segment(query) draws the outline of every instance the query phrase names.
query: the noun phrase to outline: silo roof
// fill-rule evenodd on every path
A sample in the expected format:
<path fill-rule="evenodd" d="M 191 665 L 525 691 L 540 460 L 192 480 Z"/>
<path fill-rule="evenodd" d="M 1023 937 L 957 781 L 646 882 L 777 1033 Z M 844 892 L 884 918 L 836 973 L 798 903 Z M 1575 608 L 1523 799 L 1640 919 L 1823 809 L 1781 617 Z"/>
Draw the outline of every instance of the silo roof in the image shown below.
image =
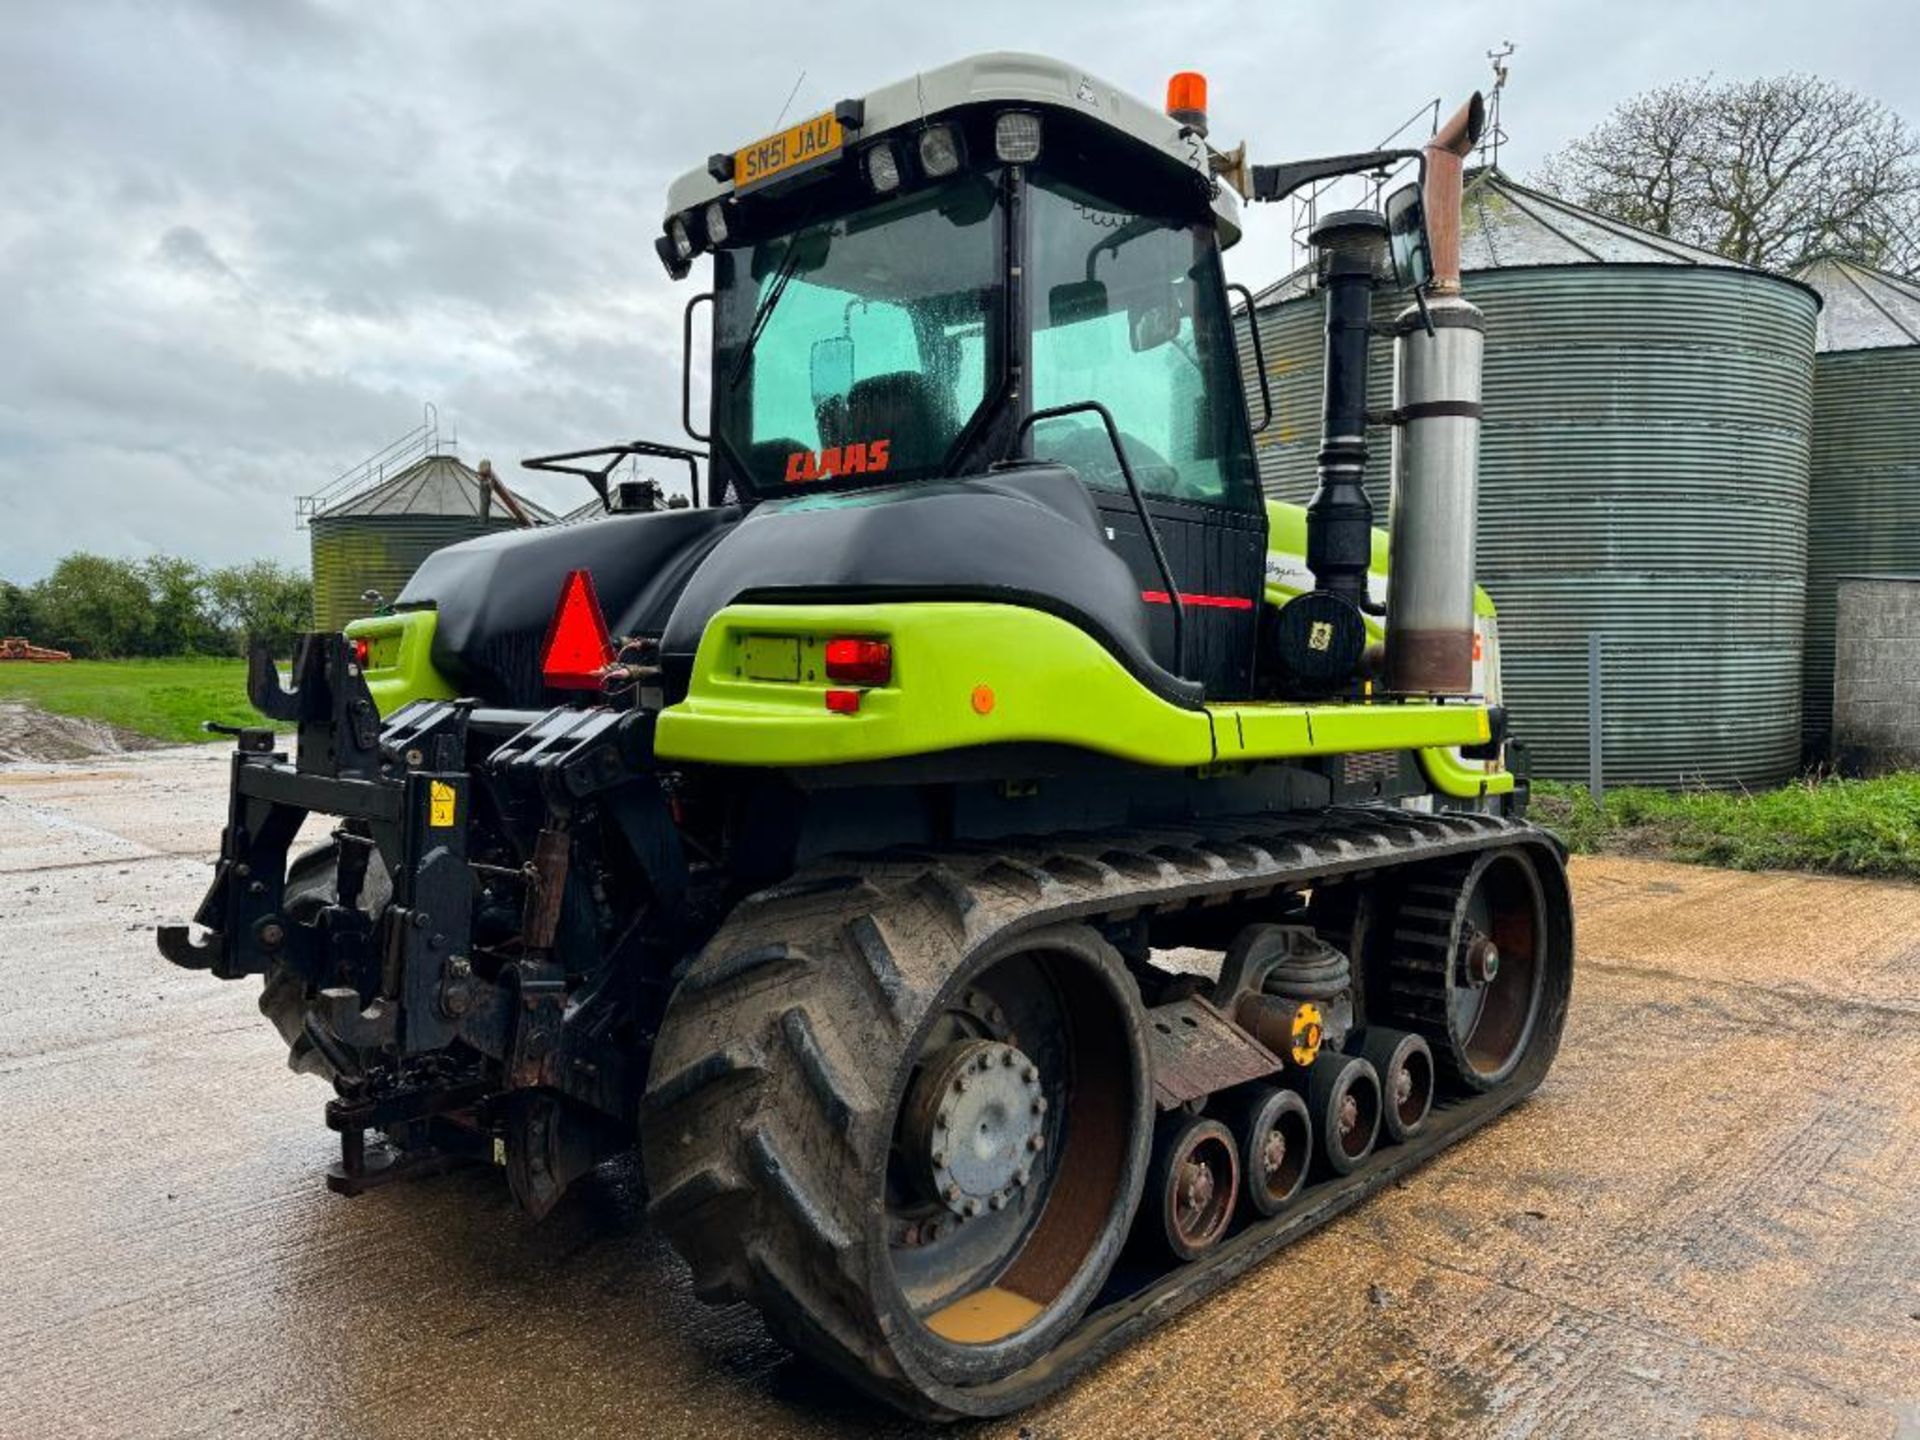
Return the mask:
<path fill-rule="evenodd" d="M 1819 256 L 1795 269 L 1792 277 L 1817 290 L 1824 300 L 1816 330 L 1816 349 L 1821 352 L 1912 346 L 1920 343 L 1920 284 L 1842 256 Z"/>
<path fill-rule="evenodd" d="M 1528 265 L 1641 264 L 1710 265 L 1745 269 L 1714 251 L 1673 239 L 1520 184 L 1490 166 L 1470 175 L 1463 194 L 1462 264 L 1467 271 Z"/>
<path fill-rule="evenodd" d="M 1752 269 L 1715 252 L 1650 231 L 1523 185 L 1495 167 L 1483 167 L 1468 173 L 1462 197 L 1462 270 L 1468 272 L 1533 266 L 1654 264 Z M 1264 305 L 1305 295 L 1312 285 L 1311 262 L 1261 292 L 1257 298 Z"/>
<path fill-rule="evenodd" d="M 478 472 L 450 454 L 427 455 L 383 482 L 362 491 L 317 515 L 315 519 L 428 516 L 481 519 L 483 482 Z M 536 524 L 552 523 L 553 514 L 516 492 L 515 498 Z M 487 518 L 511 521 L 511 513 L 496 494 L 486 509 Z"/>

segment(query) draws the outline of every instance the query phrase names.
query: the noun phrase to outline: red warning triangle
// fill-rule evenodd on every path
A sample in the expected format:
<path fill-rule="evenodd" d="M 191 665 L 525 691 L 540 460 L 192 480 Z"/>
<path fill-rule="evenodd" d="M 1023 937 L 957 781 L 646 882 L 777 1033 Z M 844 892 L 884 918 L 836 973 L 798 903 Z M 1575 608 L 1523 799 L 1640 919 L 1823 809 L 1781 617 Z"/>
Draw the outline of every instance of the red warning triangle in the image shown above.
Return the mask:
<path fill-rule="evenodd" d="M 542 673 L 545 684 L 552 688 L 600 690 L 604 670 L 615 659 L 611 638 L 598 601 L 589 570 L 579 569 L 569 572 L 543 648 Z"/>

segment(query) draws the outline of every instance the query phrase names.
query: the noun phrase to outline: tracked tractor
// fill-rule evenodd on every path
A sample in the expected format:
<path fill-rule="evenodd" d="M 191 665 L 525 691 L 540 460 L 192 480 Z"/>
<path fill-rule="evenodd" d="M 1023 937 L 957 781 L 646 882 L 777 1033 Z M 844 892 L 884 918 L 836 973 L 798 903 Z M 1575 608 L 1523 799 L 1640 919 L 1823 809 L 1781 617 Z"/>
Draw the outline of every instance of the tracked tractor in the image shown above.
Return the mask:
<path fill-rule="evenodd" d="M 1029 1403 L 1490 1119 L 1538 1086 L 1556 1050 L 1569 998 L 1573 936 L 1561 845 L 1524 819 L 1524 768 L 1497 697 L 1497 623 L 1473 579 L 1481 317 L 1457 292 L 1458 173 L 1480 122 L 1476 98 L 1423 148 L 1263 166 L 1209 143 L 1203 81 L 1177 76 L 1164 111 L 1054 60 L 989 54 L 914 76 L 711 159 L 673 185 L 656 251 L 673 278 L 711 267 L 686 316 L 685 445 L 638 441 L 529 462 L 582 476 L 619 503 L 593 523 L 484 537 L 431 556 L 385 614 L 303 639 L 288 677 L 256 649 L 248 685 L 268 723 L 238 733 L 222 852 L 196 924 L 161 931 L 166 957 L 222 978 L 264 977 L 262 1003 L 301 1069 L 326 1077 L 346 1194 L 451 1162 L 492 1163 L 536 1216 L 600 1164 L 638 1149 L 651 1215 L 711 1300 L 750 1300 L 785 1343 L 891 1404 L 926 1418 L 1001 1413 Z M 1253 436 L 1274 420 L 1262 361 L 1249 397 L 1236 358 L 1236 325 L 1259 350 L 1258 316 L 1223 279 L 1243 200 L 1274 202 L 1311 181 L 1418 166 L 1381 208 L 1328 215 L 1312 232 L 1326 300 L 1327 371 L 1318 493 L 1303 510 L 1262 499 Z M 1368 347 L 1396 347 L 1395 394 L 1366 395 Z M 1386 284 L 1408 292 L 1390 336 L 1369 328 L 1369 297 Z M 693 498 L 612 478 L 636 456 Z M 1391 407 L 1392 456 L 1368 454 L 1367 420 Z"/>

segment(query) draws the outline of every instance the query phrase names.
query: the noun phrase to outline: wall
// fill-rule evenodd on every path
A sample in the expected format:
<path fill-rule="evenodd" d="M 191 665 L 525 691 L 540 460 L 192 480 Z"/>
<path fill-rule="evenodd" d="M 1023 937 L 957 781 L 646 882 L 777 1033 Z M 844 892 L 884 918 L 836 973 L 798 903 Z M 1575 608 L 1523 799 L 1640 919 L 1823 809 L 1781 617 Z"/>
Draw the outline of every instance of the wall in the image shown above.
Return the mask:
<path fill-rule="evenodd" d="M 1890 769 L 1920 768 L 1920 578 L 1842 578 L 1838 587 L 1833 717 L 1835 758 L 1844 770 L 1873 774 Z"/>

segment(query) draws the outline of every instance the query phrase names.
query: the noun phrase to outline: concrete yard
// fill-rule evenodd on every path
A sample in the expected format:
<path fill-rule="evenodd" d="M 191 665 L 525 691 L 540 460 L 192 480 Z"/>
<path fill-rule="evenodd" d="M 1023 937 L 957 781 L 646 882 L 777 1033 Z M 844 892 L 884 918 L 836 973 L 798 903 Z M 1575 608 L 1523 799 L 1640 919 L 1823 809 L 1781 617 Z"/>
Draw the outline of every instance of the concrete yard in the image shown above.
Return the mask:
<path fill-rule="evenodd" d="M 1572 1019 L 1558 1066 L 1535 1099 L 1028 1415 L 951 1434 L 990 1436 L 1719 1435 L 1920 1436 L 1920 890 L 1796 875 L 1744 875 L 1625 859 L 1576 864 L 1581 950 Z M 202 892 L 224 807 L 224 746 L 0 771 L 0 1095 L 13 1160 L 0 1175 L 0 1436 L 890 1436 L 914 1433 L 784 1357 L 749 1311 L 699 1306 L 679 1262 L 644 1222 L 632 1168 L 605 1170 L 540 1226 L 520 1219 L 495 1173 L 474 1169 L 343 1201 L 319 1180 L 335 1149 L 319 1118 L 327 1087 L 289 1072 L 251 984 L 227 984 L 167 967 L 152 949 L 152 924 L 185 915 Z"/>

